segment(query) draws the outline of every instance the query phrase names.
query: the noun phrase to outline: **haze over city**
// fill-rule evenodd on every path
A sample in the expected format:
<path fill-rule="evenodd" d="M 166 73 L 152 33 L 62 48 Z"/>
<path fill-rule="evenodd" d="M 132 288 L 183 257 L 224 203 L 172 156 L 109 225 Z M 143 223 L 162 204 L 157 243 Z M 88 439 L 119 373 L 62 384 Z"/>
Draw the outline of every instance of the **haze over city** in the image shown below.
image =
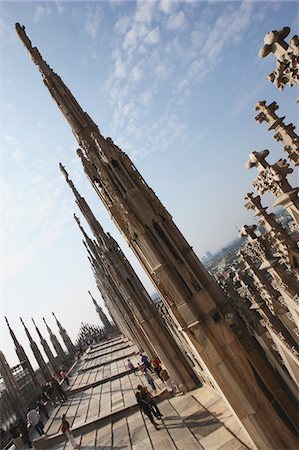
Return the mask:
<path fill-rule="evenodd" d="M 62 162 L 80 193 L 87 200 L 104 229 L 114 236 L 152 295 L 154 288 L 112 222 L 100 201 L 89 185 L 76 152 L 77 142 L 42 82 L 40 74 L 14 32 L 15 21 L 25 26 L 33 45 L 37 46 L 44 58 L 70 89 L 84 109 L 98 125 L 104 136 L 110 136 L 133 160 L 142 175 L 172 215 L 175 222 L 199 256 L 218 249 L 237 236 L 237 227 L 255 222 L 253 216 L 244 209 L 243 200 L 246 193 L 252 191 L 251 181 L 255 178 L 255 169 L 248 171 L 244 167 L 250 151 L 269 148 L 271 163 L 282 157 L 280 147 L 266 127 L 255 122 L 255 105 L 259 100 L 278 101 L 280 115 L 287 115 L 287 122 L 297 122 L 295 94 L 287 88 L 282 95 L 265 77 L 274 67 L 274 58 L 259 59 L 258 52 L 266 32 L 287 25 L 296 30 L 299 16 L 296 2 L 112 2 L 2 2 L 0 28 L 2 58 L 2 166 L 1 347 L 11 365 L 18 362 L 3 317 L 7 317 L 18 338 L 31 355 L 19 316 L 23 318 L 37 341 L 30 317 L 35 319 L 41 330 L 46 333 L 42 316 L 58 335 L 51 311 L 55 313 L 72 338 L 76 337 L 81 322 L 100 324 L 87 290 L 102 304 L 82 242 L 82 236 L 73 218 L 73 211 L 77 214 L 87 232 L 91 233 L 77 209 L 73 196 L 58 168 L 58 163 Z"/>

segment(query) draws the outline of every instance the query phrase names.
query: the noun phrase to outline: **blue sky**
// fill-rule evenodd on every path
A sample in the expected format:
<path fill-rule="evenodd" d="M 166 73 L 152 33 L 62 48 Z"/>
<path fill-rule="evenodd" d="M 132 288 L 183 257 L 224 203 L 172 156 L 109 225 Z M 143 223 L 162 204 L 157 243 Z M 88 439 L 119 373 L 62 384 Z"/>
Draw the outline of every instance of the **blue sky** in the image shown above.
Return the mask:
<path fill-rule="evenodd" d="M 78 213 L 73 197 L 58 168 L 61 161 L 80 192 L 87 200 L 105 229 L 117 239 L 151 293 L 154 289 L 109 218 L 108 214 L 89 185 L 76 154 L 77 144 L 68 126 L 43 84 L 39 73 L 14 31 L 15 21 L 25 25 L 29 37 L 51 67 L 59 74 L 83 107 L 97 123 L 104 136 L 110 136 L 134 161 L 141 173 L 171 213 L 175 221 L 199 256 L 219 248 L 237 235 L 236 226 L 254 222 L 254 218 L 243 206 L 244 195 L 252 190 L 251 182 L 255 177 L 255 170 L 247 171 L 244 166 L 251 151 L 267 148 L 271 151 L 269 161 L 274 162 L 284 156 L 281 145 L 277 144 L 265 125 L 256 124 L 254 106 L 258 100 L 277 101 L 280 106 L 278 114 L 287 116 L 287 122 L 297 122 L 296 91 L 287 87 L 282 94 L 265 78 L 275 65 L 273 55 L 262 60 L 257 55 L 266 32 L 289 25 L 295 35 L 298 21 L 298 8 L 296 2 L 194 2 L 159 1 L 155 2 L 58 2 L 2 2 L 0 7 L 2 146 L 2 237 L 1 346 L 11 364 L 17 363 L 12 342 L 4 325 L 3 314 L 7 316 L 19 339 L 28 350 L 27 340 L 19 321 L 21 315 L 37 341 L 30 317 L 34 317 L 42 332 L 46 333 L 42 318 L 57 332 L 51 313 L 55 312 L 74 340 L 81 321 L 97 324 L 98 320 L 87 290 L 100 300 L 81 240 L 81 235 L 72 217 L 73 212 Z M 266 196 L 265 204 L 271 206 L 272 198 Z"/>

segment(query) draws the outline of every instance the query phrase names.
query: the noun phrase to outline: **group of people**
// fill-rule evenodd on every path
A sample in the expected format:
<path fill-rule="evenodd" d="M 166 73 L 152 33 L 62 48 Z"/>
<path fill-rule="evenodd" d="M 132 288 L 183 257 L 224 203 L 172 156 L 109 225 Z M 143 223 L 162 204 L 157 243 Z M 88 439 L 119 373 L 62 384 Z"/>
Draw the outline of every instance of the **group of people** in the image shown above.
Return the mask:
<path fill-rule="evenodd" d="M 47 404 L 50 403 L 57 405 L 59 400 L 64 403 L 67 399 L 65 392 L 62 386 L 62 381 L 69 385 L 69 380 L 65 371 L 61 369 L 60 374 L 61 380 L 55 372 L 50 381 L 43 386 L 41 395 L 37 399 L 35 407 L 28 408 L 27 412 L 26 423 L 21 417 L 13 423 L 11 423 L 8 431 L 12 438 L 16 449 L 23 449 L 24 445 L 26 445 L 30 448 L 32 448 L 32 443 L 29 436 L 29 429 L 31 425 L 37 432 L 41 436 L 45 434 L 43 422 L 41 418 L 42 413 L 45 419 L 49 419 L 49 413 L 47 408 Z"/>
<path fill-rule="evenodd" d="M 133 371 L 136 376 L 139 369 L 143 374 L 146 381 L 156 394 L 157 386 L 152 377 L 149 373 L 156 373 L 158 377 L 162 380 L 168 392 L 175 394 L 176 392 L 176 388 L 173 383 L 166 369 L 162 368 L 160 359 L 156 356 L 150 360 L 146 354 L 140 354 L 141 360 L 137 367 L 133 365 L 132 361 L 128 358 L 128 369 Z"/>
<path fill-rule="evenodd" d="M 158 377 L 162 380 L 168 392 L 176 395 L 176 389 L 166 369 L 162 368 L 160 359 L 156 356 L 150 360 L 146 354 L 140 354 L 141 361 L 136 368 L 130 359 L 128 359 L 128 369 L 133 371 L 136 376 L 139 369 L 144 376 L 145 380 L 152 389 L 155 394 L 157 390 L 157 385 L 151 375 L 151 374 L 156 373 Z M 137 402 L 141 410 L 146 415 L 157 430 L 159 430 L 159 425 L 154 419 L 161 419 L 163 415 L 161 413 L 154 398 L 145 386 L 138 385 L 135 394 Z"/>
<path fill-rule="evenodd" d="M 67 397 L 61 383 L 65 382 L 68 386 L 70 385 L 68 377 L 63 368 L 60 372 L 60 378 L 55 372 L 50 381 L 45 384 L 42 388 L 42 399 L 44 403 L 51 403 L 55 406 L 59 404 L 59 402 L 64 403 L 67 399 Z M 47 414 L 45 414 L 47 418 Z"/>

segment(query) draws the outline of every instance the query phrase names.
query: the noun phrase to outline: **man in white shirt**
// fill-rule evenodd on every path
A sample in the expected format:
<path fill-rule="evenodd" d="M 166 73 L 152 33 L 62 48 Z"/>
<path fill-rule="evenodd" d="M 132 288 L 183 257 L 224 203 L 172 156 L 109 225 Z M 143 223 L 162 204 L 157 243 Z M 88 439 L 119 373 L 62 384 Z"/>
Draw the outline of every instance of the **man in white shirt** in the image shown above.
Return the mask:
<path fill-rule="evenodd" d="M 28 408 L 27 413 L 27 420 L 30 425 L 34 426 L 34 427 L 40 436 L 44 435 L 43 423 L 42 422 L 39 415 L 35 409 L 32 409 Z"/>

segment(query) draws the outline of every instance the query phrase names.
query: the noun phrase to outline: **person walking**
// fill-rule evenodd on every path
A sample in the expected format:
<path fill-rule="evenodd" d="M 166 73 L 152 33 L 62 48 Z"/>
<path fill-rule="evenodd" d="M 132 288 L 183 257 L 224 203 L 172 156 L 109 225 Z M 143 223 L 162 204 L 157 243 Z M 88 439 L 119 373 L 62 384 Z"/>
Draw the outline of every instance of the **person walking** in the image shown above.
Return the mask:
<path fill-rule="evenodd" d="M 19 418 L 18 423 L 18 427 L 21 433 L 23 441 L 25 445 L 28 445 L 28 448 L 32 448 L 32 443 L 29 437 L 29 434 L 27 424 L 22 418 Z"/>
<path fill-rule="evenodd" d="M 149 358 L 147 358 L 149 357 L 143 354 L 140 354 L 141 358 L 141 363 L 144 364 L 147 369 L 152 373 L 153 373 L 153 369 Z"/>
<path fill-rule="evenodd" d="M 176 389 L 173 384 L 167 371 L 165 370 L 167 369 L 163 369 L 160 373 L 160 377 L 164 383 L 168 392 L 172 392 L 174 394 L 176 393 Z"/>
<path fill-rule="evenodd" d="M 28 408 L 27 413 L 27 419 L 28 423 L 34 427 L 40 436 L 44 435 L 44 429 L 43 424 L 40 418 L 40 416 L 34 408 L 30 409 L 31 408 Z"/>
<path fill-rule="evenodd" d="M 154 357 L 151 361 L 152 366 L 154 370 L 160 379 L 160 372 L 162 371 L 161 362 L 159 358 L 158 357 Z"/>
<path fill-rule="evenodd" d="M 137 377 L 137 373 L 136 373 L 138 369 L 138 368 L 134 366 L 134 364 L 130 361 L 132 360 L 128 359 L 128 366 L 127 364 L 128 370 L 132 370 L 135 376 L 136 375 Z"/>
<path fill-rule="evenodd" d="M 67 398 L 65 394 L 64 390 L 60 384 L 54 376 L 53 376 L 51 380 L 52 387 L 55 393 L 56 392 L 60 398 L 61 402 L 63 402 L 67 401 Z"/>
<path fill-rule="evenodd" d="M 48 418 L 49 420 L 49 416 L 48 411 L 44 402 L 41 395 L 40 397 L 39 395 L 37 402 L 37 409 L 38 407 L 39 414 L 43 413 L 47 420 Z"/>
<path fill-rule="evenodd" d="M 161 419 L 161 418 L 163 415 L 160 411 L 157 405 L 155 400 L 151 394 L 150 394 L 145 386 L 138 385 L 137 388 L 139 390 L 141 398 L 145 400 L 151 408 L 152 412 L 155 416 L 157 419 Z"/>
<path fill-rule="evenodd" d="M 67 386 L 71 386 L 70 385 L 69 379 L 66 372 L 62 369 L 61 368 L 60 375 L 62 380 L 66 382 Z"/>
<path fill-rule="evenodd" d="M 20 434 L 20 431 L 16 423 L 11 423 L 9 428 L 9 432 L 12 437 L 14 444 L 17 450 L 22 450 L 24 446 L 23 445 L 23 440 Z"/>
<path fill-rule="evenodd" d="M 66 414 L 63 414 L 62 416 L 61 429 L 62 433 L 64 433 L 71 444 L 73 449 L 77 449 L 81 447 L 80 446 L 75 440 L 71 431 L 69 423 L 66 419 Z"/>
<path fill-rule="evenodd" d="M 157 387 L 153 379 L 149 373 L 148 373 L 146 369 L 144 372 L 144 376 L 147 382 L 151 387 L 156 394 L 157 388 Z"/>
<path fill-rule="evenodd" d="M 135 394 L 136 399 L 141 411 L 143 411 L 145 415 L 147 415 L 149 419 L 154 426 L 156 430 L 159 430 L 159 424 L 155 422 L 152 413 L 152 411 L 149 404 L 141 397 L 141 395 L 140 391 L 137 391 Z"/>

